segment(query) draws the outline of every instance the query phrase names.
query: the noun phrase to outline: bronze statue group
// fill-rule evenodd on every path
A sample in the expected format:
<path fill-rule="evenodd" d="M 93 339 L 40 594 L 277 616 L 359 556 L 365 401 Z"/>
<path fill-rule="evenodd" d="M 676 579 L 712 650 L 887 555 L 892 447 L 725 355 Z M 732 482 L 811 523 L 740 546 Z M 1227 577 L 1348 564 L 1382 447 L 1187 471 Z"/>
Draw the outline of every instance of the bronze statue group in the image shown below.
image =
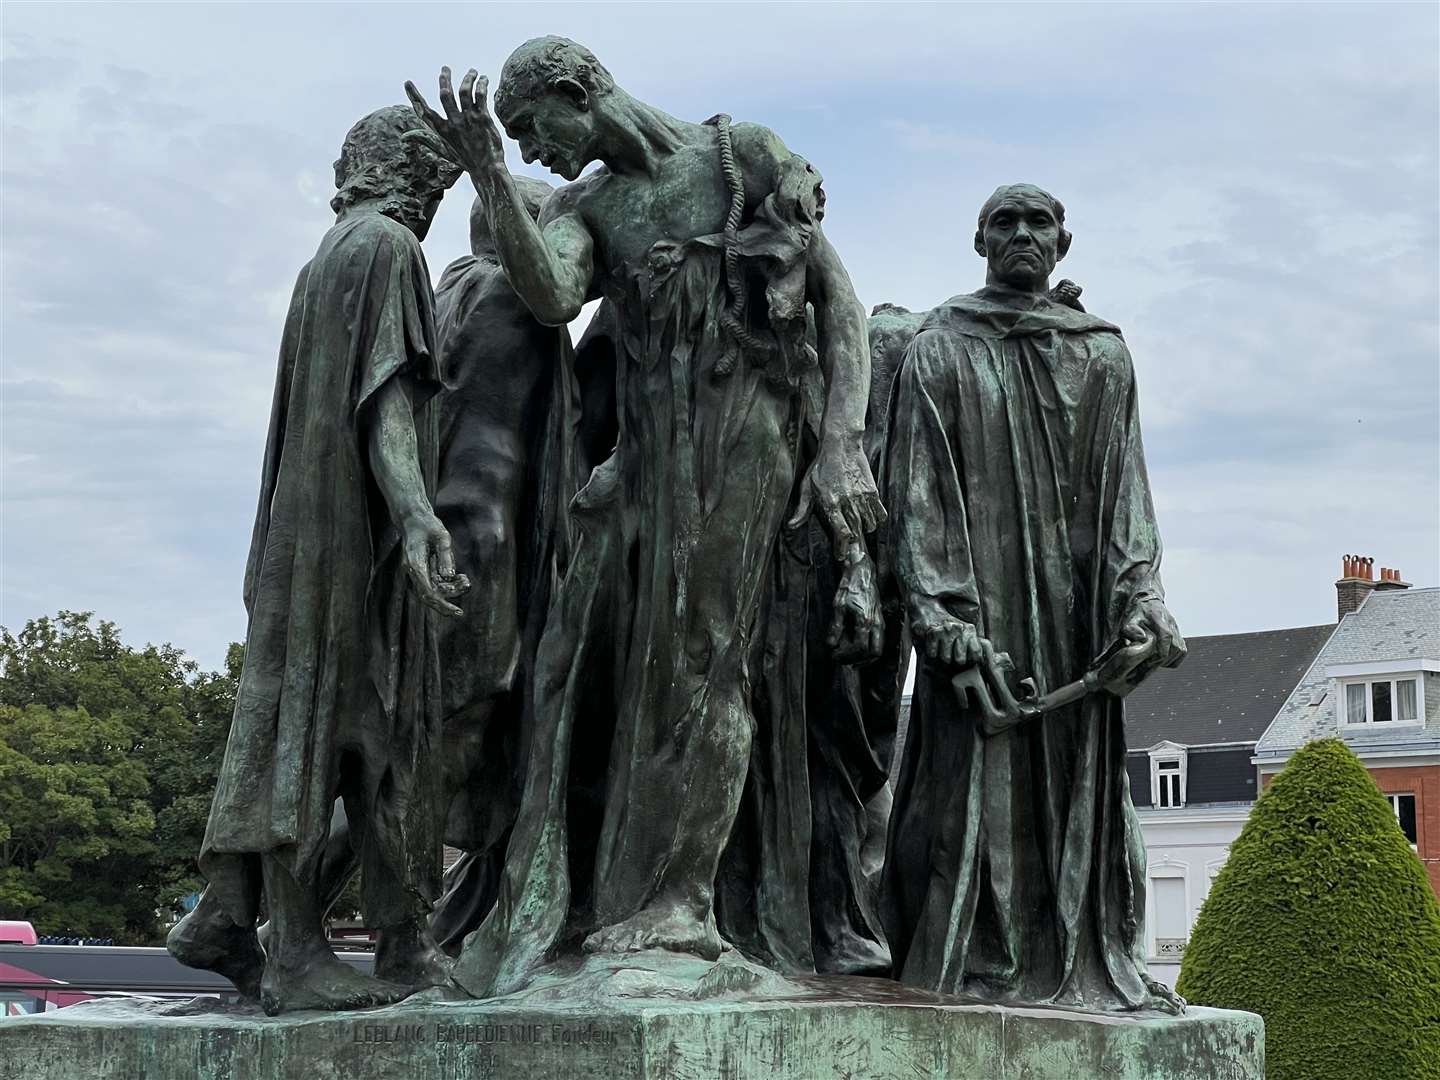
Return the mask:
<path fill-rule="evenodd" d="M 884 304 L 868 319 L 824 230 L 821 175 L 766 128 L 721 117 L 689 124 L 629 96 L 584 46 L 552 36 L 525 43 L 505 63 L 490 112 L 486 79 L 441 77 L 438 112 L 408 83 L 412 106 L 380 109 L 351 128 L 336 164 L 335 223 L 297 281 L 284 331 L 245 590 L 249 623 L 235 715 L 199 864 L 209 887 L 168 939 L 179 960 L 220 972 L 269 1012 L 385 1004 L 437 985 L 485 998 L 512 992 L 563 953 L 683 952 L 714 960 L 729 948 L 785 975 L 870 975 L 982 1000 L 1109 1010 L 1184 1007 L 1146 972 L 1144 952 L 1144 850 L 1124 771 L 1123 695 L 1148 673 L 1185 655 L 1158 581 L 1160 550 L 1141 448 L 1133 369 L 1119 330 L 1082 309 L 1075 286 L 1049 278 L 1071 243 L 1061 202 L 1030 184 L 1003 186 L 980 209 L 974 247 L 987 266 L 986 285 L 923 314 Z M 475 183 L 471 254 L 448 266 L 434 291 L 420 244 L 445 192 L 463 172 Z M 373 977 L 342 963 L 326 945 L 325 913 L 357 872 L 366 924 L 378 930 Z M 508 173 L 498 121 L 524 154 L 569 181 L 559 189 Z M 918 662 L 906 736 L 895 743 L 910 651 Z M 590 300 L 601 303 L 574 348 L 567 325 Z M 442 881 L 442 843 L 465 853 Z"/>

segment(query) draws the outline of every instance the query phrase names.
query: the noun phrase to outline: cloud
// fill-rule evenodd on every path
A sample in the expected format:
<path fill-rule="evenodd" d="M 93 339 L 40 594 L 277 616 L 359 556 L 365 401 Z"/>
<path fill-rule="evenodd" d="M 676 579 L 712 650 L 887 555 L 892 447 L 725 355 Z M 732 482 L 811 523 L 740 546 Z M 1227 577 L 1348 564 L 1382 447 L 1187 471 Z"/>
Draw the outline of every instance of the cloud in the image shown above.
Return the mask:
<path fill-rule="evenodd" d="M 88 7 L 16 6 L 5 15 L 1 308 L 4 550 L 0 552 L 0 622 L 12 626 L 60 607 L 95 608 L 138 640 L 171 640 L 213 667 L 245 629 L 239 596 L 281 324 L 292 282 L 330 222 L 331 165 L 347 127 L 370 109 L 399 101 L 406 77 L 429 89 L 442 62 L 496 73 L 508 50 L 525 38 L 557 30 L 590 44 L 626 88 L 680 116 L 699 121 L 719 111 L 769 124 L 821 169 L 829 197 L 826 227 L 867 306 L 887 299 L 918 309 L 979 285 L 983 268 L 971 249 L 975 209 L 998 183 L 1028 178 L 1063 198 L 1077 242 L 1061 271 L 1084 285 L 1090 308 L 1122 325 L 1135 357 L 1172 602 L 1190 634 L 1295 625 L 1328 618 L 1340 552 L 1364 550 L 1423 584 L 1440 579 L 1440 500 L 1436 500 L 1440 388 L 1437 266 L 1437 26 L 1429 8 L 1320 6 L 1098 5 L 409 5 Z M 434 272 L 467 249 L 468 189 L 464 182 L 447 201 L 425 246 Z"/>

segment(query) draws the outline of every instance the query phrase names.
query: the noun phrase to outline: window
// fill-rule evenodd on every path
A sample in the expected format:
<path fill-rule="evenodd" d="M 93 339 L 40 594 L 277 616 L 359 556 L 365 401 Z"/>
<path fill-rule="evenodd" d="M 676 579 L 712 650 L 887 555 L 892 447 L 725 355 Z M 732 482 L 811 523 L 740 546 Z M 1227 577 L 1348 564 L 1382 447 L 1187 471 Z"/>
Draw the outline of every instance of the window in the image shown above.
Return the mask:
<path fill-rule="evenodd" d="M 1417 679 L 1396 680 L 1395 684 L 1397 715 L 1397 719 L 1402 722 L 1415 721 L 1419 718 L 1417 684 Z"/>
<path fill-rule="evenodd" d="M 1174 808 L 1183 806 L 1183 797 L 1181 779 L 1181 761 L 1177 758 L 1164 758 L 1155 760 L 1155 769 L 1157 784 L 1157 796 L 1156 803 L 1157 807 Z"/>
<path fill-rule="evenodd" d="M 1345 726 L 1378 725 L 1401 723 L 1419 723 L 1423 720 L 1419 706 L 1420 698 L 1418 678 L 1411 676 L 1402 678 L 1346 682 L 1344 686 L 1345 715 L 1344 722 Z"/>
<path fill-rule="evenodd" d="M 1167 741 L 1156 744 L 1148 750 L 1151 785 L 1151 806 L 1157 809 L 1182 808 L 1185 804 L 1188 776 L 1188 751 L 1184 745 Z"/>
<path fill-rule="evenodd" d="M 1402 831 L 1413 848 L 1418 849 L 1417 818 L 1416 811 L 1416 795 L 1408 793 L 1397 793 L 1386 795 L 1391 804 Z"/>
<path fill-rule="evenodd" d="M 1366 683 L 1353 683 L 1346 686 L 1346 724 L 1362 724 L 1366 722 Z"/>
<path fill-rule="evenodd" d="M 1154 944 L 1151 955 L 1158 961 L 1178 964 L 1183 956 L 1187 942 L 1190 922 L 1187 895 L 1187 883 L 1184 876 L 1152 875 L 1151 886 L 1154 903 Z"/>

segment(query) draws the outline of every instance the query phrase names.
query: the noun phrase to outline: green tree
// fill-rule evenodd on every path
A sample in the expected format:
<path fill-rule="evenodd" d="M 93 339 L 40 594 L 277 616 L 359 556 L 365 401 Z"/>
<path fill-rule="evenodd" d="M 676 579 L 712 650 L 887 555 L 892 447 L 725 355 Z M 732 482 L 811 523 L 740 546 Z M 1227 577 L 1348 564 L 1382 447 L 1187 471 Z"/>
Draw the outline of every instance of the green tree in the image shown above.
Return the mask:
<path fill-rule="evenodd" d="M 224 673 L 202 672 L 174 646 L 127 647 L 113 623 L 93 620 L 91 613 L 61 612 L 54 618 L 32 619 L 17 636 L 0 627 L 0 913 L 33 921 L 41 932 L 109 936 L 125 942 L 147 943 L 157 940 L 180 898 L 199 886 L 194 862 L 229 725 L 242 653 L 232 645 Z"/>
<path fill-rule="evenodd" d="M 1440 908 L 1422 865 L 1400 831 L 1391 808 L 1358 758 L 1339 739 L 1326 739 L 1303 747 L 1260 797 L 1198 917 L 1176 989 L 1196 1004 L 1258 1012 L 1266 1024 L 1267 1076 L 1272 1080 L 1386 1080 L 1440 1078 Z"/>

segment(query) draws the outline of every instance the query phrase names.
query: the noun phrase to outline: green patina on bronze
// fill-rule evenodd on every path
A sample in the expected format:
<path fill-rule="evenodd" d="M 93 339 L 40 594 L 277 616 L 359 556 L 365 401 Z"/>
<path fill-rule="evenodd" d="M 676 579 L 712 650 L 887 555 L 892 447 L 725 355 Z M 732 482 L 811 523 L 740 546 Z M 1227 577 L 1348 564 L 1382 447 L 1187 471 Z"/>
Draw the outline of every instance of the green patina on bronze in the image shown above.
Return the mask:
<path fill-rule="evenodd" d="M 898 781 L 886 860 L 884 910 L 897 978 L 914 985 L 1017 1003 L 1051 1002 L 1094 1009 L 1183 1008 L 1183 1002 L 1149 977 L 1144 956 L 1144 844 L 1127 789 L 1122 697 L 1146 672 L 1182 661 L 1185 644 L 1162 602 L 1159 540 L 1143 461 L 1132 363 L 1117 327 L 1077 309 L 1078 289 L 1052 300 L 1048 276 L 1071 243 L 1059 200 L 1028 184 L 999 188 L 980 211 L 975 246 L 988 263 L 987 285 L 932 310 L 909 346 L 893 391 L 883 485 L 891 514 L 889 550 L 920 662 Z"/>
<path fill-rule="evenodd" d="M 715 881 L 745 787 L 754 721 L 750 695 L 752 638 L 776 543 L 787 517 L 803 522 L 818 504 L 848 565 L 864 565 L 862 539 L 883 516 L 862 444 L 869 377 L 863 310 L 820 226 L 824 202 L 818 173 L 765 128 L 717 117 L 704 124 L 682 122 L 628 95 L 588 50 L 563 38 L 528 41 L 507 61 L 496 97 L 497 111 L 527 160 L 537 159 L 572 182 L 548 202 L 538 224 L 524 213 L 478 73 L 469 72 L 455 95 L 446 69 L 441 88 L 442 117 L 408 87 L 417 108 L 475 180 L 509 281 L 540 322 L 563 323 L 589 298 L 604 297 L 615 368 L 615 449 L 594 469 L 572 505 L 576 541 L 539 648 L 527 776 L 495 908 L 463 951 L 454 977 L 482 996 L 522 985 L 533 967 L 571 940 L 597 951 L 681 950 L 715 958 L 723 947 L 715 916 Z M 801 434 L 811 420 L 818 435 L 807 468 L 802 468 Z M 819 393 L 804 393 L 805 378 L 818 367 Z M 598 159 L 602 167 L 578 181 L 582 168 Z"/>
<path fill-rule="evenodd" d="M 385 109 L 355 126 L 337 165 L 337 221 L 298 283 L 285 335 L 247 587 L 251 624 L 234 730 L 201 861 L 212 885 L 169 941 L 179 959 L 222 972 L 270 1012 L 384 1006 L 362 1015 L 265 1018 L 170 1008 L 6 1022 L 0 1046 L 67 1076 L 102 1067 L 159 1076 L 731 1076 L 1260 1077 L 1261 1027 L 1249 1014 L 1192 1013 L 1144 968 L 1144 852 L 1124 773 L 1123 696 L 1153 669 L 1181 661 L 1185 644 L 1165 608 L 1130 358 L 1117 328 L 1086 312 L 1073 282 L 1049 283 L 1070 242 L 1060 202 L 1032 185 L 1001 187 L 981 210 L 975 248 L 989 263 L 986 287 L 919 314 L 883 304 L 868 322 L 825 231 L 820 174 L 767 128 L 722 116 L 690 124 L 630 96 L 583 45 L 553 36 L 526 42 L 505 62 L 495 112 L 523 153 L 569 181 L 558 189 L 510 175 L 481 76 L 441 77 L 439 113 L 408 83 L 413 110 Z M 418 242 L 460 167 L 476 185 L 471 255 L 451 264 L 433 297 Z M 321 938 L 323 913 L 363 860 L 366 920 L 382 929 L 373 980 L 337 962 Z M 891 762 L 901 688 L 912 643 L 922 659 L 892 807 Z M 437 1030 L 515 1032 L 505 1059 Z M 442 836 L 466 851 L 440 892 L 438 848 Z M 575 350 L 563 328 L 592 299 L 601 306 Z"/>

